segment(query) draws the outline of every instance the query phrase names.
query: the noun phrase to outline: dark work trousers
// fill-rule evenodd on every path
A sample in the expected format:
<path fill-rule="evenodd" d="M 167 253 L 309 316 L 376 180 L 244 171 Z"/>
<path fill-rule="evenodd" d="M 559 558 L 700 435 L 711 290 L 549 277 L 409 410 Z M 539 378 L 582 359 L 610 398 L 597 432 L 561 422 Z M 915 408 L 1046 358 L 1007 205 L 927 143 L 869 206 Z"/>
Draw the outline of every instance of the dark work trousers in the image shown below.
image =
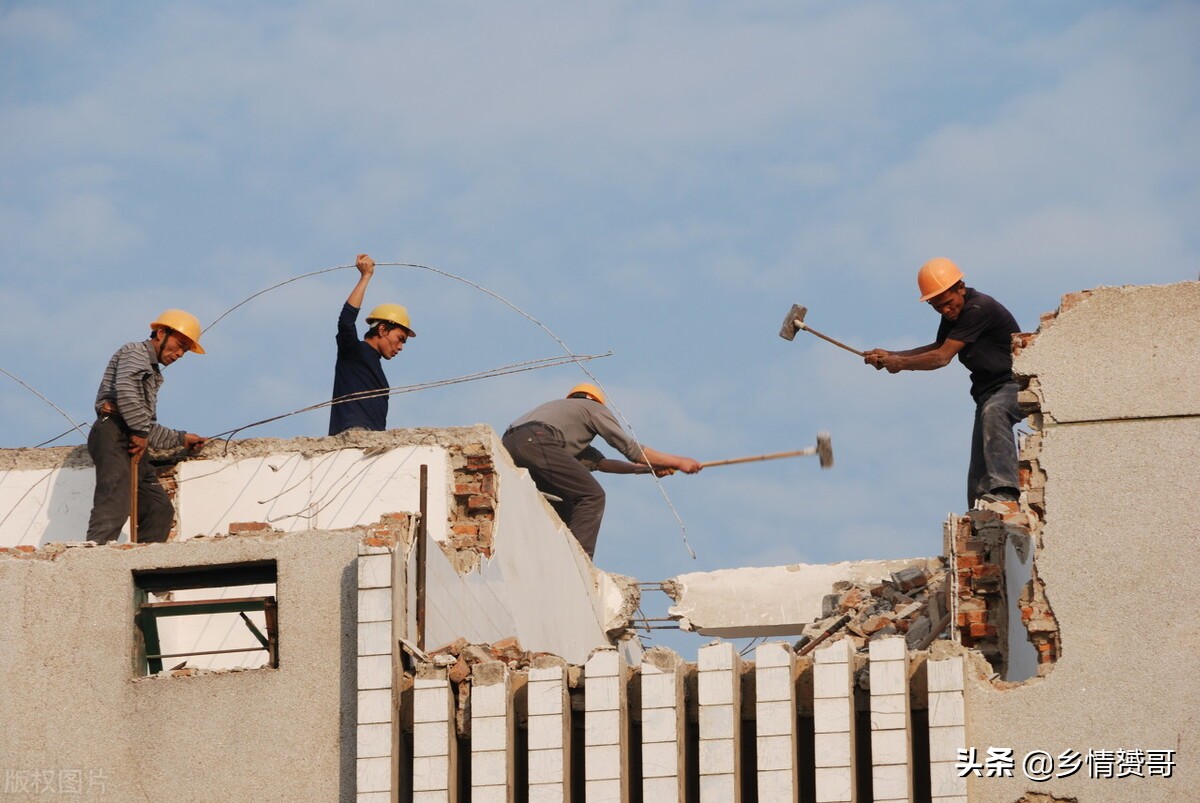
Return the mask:
<path fill-rule="evenodd" d="M 531 423 L 509 430 L 501 440 L 517 466 L 527 469 L 539 490 L 560 497 L 563 501 L 550 503 L 590 558 L 594 556 L 599 531 L 605 505 L 605 493 L 602 487 L 583 464 L 565 450 L 562 437 L 556 428 L 539 423 Z"/>
<path fill-rule="evenodd" d="M 88 437 L 88 451 L 95 466 L 96 484 L 92 509 L 87 534 L 87 540 L 102 544 L 116 540 L 130 513 L 130 481 L 131 459 L 129 452 L 130 441 L 125 427 L 116 416 L 102 416 L 94 424 Z M 174 518 L 174 508 L 144 453 L 138 464 L 138 542 L 166 542 Z"/>
<path fill-rule="evenodd" d="M 975 413 L 968 478 L 968 508 L 972 508 L 980 496 L 1001 489 L 1018 489 L 1018 459 L 1013 426 L 1023 418 L 1017 407 L 1017 382 L 1009 382 L 978 399 Z"/>

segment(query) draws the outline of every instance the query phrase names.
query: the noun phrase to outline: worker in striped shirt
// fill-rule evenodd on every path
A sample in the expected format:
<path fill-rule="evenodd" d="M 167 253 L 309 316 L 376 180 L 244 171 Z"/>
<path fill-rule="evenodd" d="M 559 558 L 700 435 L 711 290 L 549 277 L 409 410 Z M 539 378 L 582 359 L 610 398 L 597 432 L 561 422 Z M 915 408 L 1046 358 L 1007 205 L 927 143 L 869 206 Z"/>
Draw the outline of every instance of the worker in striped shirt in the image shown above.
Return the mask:
<path fill-rule="evenodd" d="M 138 489 L 137 529 L 139 542 L 165 542 L 174 521 L 174 508 L 148 461 L 139 459 L 148 447 L 159 451 L 181 446 L 196 451 L 206 440 L 198 435 L 164 427 L 157 423 L 156 399 L 163 380 L 160 367 L 170 365 L 189 351 L 204 354 L 199 341 L 201 330 L 198 318 L 181 310 L 167 310 L 150 324 L 151 336 L 146 341 L 126 343 L 112 356 L 103 375 L 95 400 L 97 419 L 88 437 L 88 450 L 96 470 L 96 486 L 86 539 L 103 545 L 117 539 L 126 520 L 131 516 L 131 473 L 136 466 Z"/>

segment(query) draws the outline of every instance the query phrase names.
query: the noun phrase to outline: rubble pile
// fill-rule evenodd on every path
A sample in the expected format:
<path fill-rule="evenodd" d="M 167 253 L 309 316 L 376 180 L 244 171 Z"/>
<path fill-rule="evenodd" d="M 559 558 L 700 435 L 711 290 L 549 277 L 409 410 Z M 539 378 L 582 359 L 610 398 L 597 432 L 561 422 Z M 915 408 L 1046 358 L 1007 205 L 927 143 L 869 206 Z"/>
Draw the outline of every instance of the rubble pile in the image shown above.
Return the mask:
<path fill-rule="evenodd" d="M 945 569 L 930 572 L 914 566 L 894 573 L 879 583 L 840 581 L 834 584 L 833 593 L 826 595 L 823 601 L 822 618 L 805 627 L 796 648 L 803 651 L 808 644 L 850 638 L 861 651 L 873 639 L 894 635 L 904 635 L 909 649 L 916 650 L 923 649 L 949 626 L 947 598 L 947 574 Z"/>
<path fill-rule="evenodd" d="M 470 677 L 475 667 L 480 664 L 498 661 L 507 665 L 510 670 L 528 670 L 537 658 L 547 657 L 562 660 L 548 653 L 524 651 L 516 637 L 509 637 L 490 644 L 472 644 L 461 638 L 430 651 L 427 655 L 429 663 L 438 668 L 447 670 L 447 675 L 451 682 L 461 684 Z"/>

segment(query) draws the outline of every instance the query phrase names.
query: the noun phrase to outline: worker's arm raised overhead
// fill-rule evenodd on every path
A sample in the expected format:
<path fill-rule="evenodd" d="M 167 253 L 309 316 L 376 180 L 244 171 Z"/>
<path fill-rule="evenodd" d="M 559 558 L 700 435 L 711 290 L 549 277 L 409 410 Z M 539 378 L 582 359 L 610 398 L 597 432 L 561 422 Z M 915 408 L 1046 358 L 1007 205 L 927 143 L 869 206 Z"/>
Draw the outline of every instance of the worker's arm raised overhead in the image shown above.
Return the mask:
<path fill-rule="evenodd" d="M 864 362 L 878 369 L 886 369 L 890 373 L 896 373 L 903 370 L 921 371 L 939 369 L 950 363 L 953 359 L 966 344 L 961 341 L 947 339 L 940 344 L 936 343 L 914 349 L 903 351 L 889 351 L 881 349 L 871 349 L 864 354 Z"/>
<path fill-rule="evenodd" d="M 361 309 L 365 296 L 366 289 L 374 273 L 375 263 L 373 259 L 366 254 L 358 254 L 356 260 L 356 267 L 361 276 L 347 299 L 347 303 L 357 309 Z"/>

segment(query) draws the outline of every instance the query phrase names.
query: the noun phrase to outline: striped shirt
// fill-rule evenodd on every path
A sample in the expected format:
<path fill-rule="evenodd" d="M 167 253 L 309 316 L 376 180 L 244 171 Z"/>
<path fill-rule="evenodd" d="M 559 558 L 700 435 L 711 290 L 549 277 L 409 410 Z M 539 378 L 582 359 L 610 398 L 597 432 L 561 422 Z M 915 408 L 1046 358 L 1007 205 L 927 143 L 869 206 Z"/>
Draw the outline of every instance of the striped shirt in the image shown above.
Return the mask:
<path fill-rule="evenodd" d="M 157 393 L 164 382 L 152 339 L 124 344 L 111 358 L 104 372 L 95 400 L 96 413 L 100 416 L 104 401 L 114 405 L 131 434 L 148 438 L 148 445 L 155 449 L 168 449 L 183 445 L 185 432 L 164 427 L 157 423 L 156 412 Z"/>

